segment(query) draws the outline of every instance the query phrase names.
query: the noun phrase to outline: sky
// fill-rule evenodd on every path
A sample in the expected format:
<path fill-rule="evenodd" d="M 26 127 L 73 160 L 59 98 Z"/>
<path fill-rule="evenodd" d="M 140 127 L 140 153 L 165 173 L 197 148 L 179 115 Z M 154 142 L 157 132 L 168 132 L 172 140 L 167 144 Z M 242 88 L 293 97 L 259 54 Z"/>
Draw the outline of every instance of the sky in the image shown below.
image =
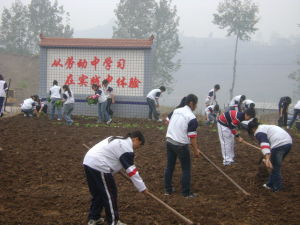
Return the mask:
<path fill-rule="evenodd" d="M 257 26 L 259 29 L 253 37 L 253 40 L 267 42 L 274 38 L 285 38 L 300 37 L 300 28 L 296 25 L 300 23 L 300 0 L 255 0 L 253 1 L 259 5 L 260 10 L 259 14 L 260 20 Z M 220 29 L 212 23 L 213 15 L 216 11 L 218 4 L 222 0 L 173 0 L 173 5 L 176 5 L 179 18 L 180 16 L 180 33 L 186 36 L 201 37 L 214 37 L 219 38 L 226 37 L 226 32 Z M 58 0 L 59 4 L 64 6 L 65 11 L 70 12 L 71 25 L 76 31 L 81 30 L 85 30 L 93 28 L 99 25 L 104 25 L 115 18 L 114 10 L 119 2 L 119 0 Z M 9 8 L 14 1 L 15 0 L 0 0 L 0 10 L 2 11 L 3 7 Z M 28 4 L 31 0 L 21 0 L 24 4 Z"/>

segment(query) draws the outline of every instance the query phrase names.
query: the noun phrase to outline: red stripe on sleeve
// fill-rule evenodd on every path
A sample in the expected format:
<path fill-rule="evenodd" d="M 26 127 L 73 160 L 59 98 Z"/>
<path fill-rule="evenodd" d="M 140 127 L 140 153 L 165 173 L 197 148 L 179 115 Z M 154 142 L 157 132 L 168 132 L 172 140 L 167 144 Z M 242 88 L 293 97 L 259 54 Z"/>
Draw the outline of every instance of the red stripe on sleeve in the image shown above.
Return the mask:
<path fill-rule="evenodd" d="M 264 145 L 260 147 L 262 148 L 260 149 L 270 149 L 270 146 L 266 145 Z"/>
<path fill-rule="evenodd" d="M 197 137 L 197 134 L 191 134 L 193 135 L 188 135 L 189 138 L 192 138 Z"/>
<path fill-rule="evenodd" d="M 136 174 L 137 173 L 137 169 L 134 169 L 132 172 L 128 173 L 129 178 L 130 177 Z"/>

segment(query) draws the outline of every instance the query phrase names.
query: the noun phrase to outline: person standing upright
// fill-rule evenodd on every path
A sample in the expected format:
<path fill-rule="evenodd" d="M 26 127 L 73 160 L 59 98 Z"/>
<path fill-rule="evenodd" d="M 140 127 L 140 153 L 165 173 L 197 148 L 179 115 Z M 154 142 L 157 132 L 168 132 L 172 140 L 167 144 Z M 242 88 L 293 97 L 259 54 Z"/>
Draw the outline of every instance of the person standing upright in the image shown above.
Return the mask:
<path fill-rule="evenodd" d="M 159 101 L 158 101 L 161 94 L 162 93 L 166 91 L 166 88 L 163 86 L 162 86 L 158 89 L 154 89 L 149 92 L 146 99 L 149 107 L 149 119 L 152 120 L 152 113 L 153 115 L 155 120 L 160 122 L 161 121 L 163 120 L 159 119 L 159 115 L 160 115 L 157 109 L 159 106 Z"/>
<path fill-rule="evenodd" d="M 179 158 L 182 170 L 181 185 L 182 187 L 181 192 L 184 197 L 197 197 L 191 190 L 191 162 L 189 148 L 189 144 L 191 144 L 195 158 L 200 156 L 200 150 L 197 144 L 197 131 L 198 123 L 196 117 L 193 112 L 196 109 L 198 100 L 197 96 L 191 94 L 186 97 L 186 105 L 183 107 L 174 110 L 170 118 L 166 136 L 167 158 L 167 164 L 164 175 L 164 181 L 165 195 L 170 195 L 174 190 L 172 183 L 172 179 L 173 173 L 176 163 L 177 158 Z"/>
<path fill-rule="evenodd" d="M 64 118 L 66 121 L 67 125 L 72 125 L 73 121 L 71 118 L 72 113 L 74 109 L 74 107 L 75 101 L 73 92 L 70 89 L 68 85 L 64 85 L 63 88 L 64 91 L 63 96 L 64 101 L 63 106 L 63 112 Z"/>
<path fill-rule="evenodd" d="M 6 91 L 8 90 L 8 86 L 2 74 L 0 74 L 0 117 L 2 117 L 4 112 L 4 104 L 6 96 Z"/>
<path fill-rule="evenodd" d="M 284 96 L 286 97 L 281 97 L 278 105 L 279 109 L 279 116 L 278 125 L 281 126 L 287 126 L 288 110 L 288 108 L 291 103 L 292 102 L 290 97 L 288 96 Z"/>
<path fill-rule="evenodd" d="M 92 84 L 92 88 L 95 92 L 95 94 L 98 98 L 98 123 L 105 122 L 108 124 L 110 124 L 112 120 L 111 119 L 107 111 L 107 98 L 103 90 L 101 90 L 99 86 L 96 84 Z"/>
<path fill-rule="evenodd" d="M 288 129 L 291 128 L 296 119 L 299 114 L 300 116 L 300 100 L 299 100 L 294 107 L 294 112 L 293 117 L 292 119 L 288 125 L 287 129 L 288 127 Z"/>
<path fill-rule="evenodd" d="M 220 91 L 220 85 L 218 84 L 216 84 L 213 89 L 210 90 L 207 97 L 206 96 L 205 103 L 206 107 L 208 107 L 208 106 L 217 104 L 216 97 L 216 93 L 219 89 Z"/>
<path fill-rule="evenodd" d="M 110 116 L 111 120 L 112 118 L 113 112 L 110 107 L 112 106 L 110 105 L 115 103 L 115 96 L 113 92 L 113 88 L 110 86 L 107 85 L 109 84 L 108 80 L 103 80 L 102 83 L 102 88 L 107 98 L 107 111 Z"/>
<path fill-rule="evenodd" d="M 49 93 L 51 105 L 50 118 L 52 120 L 54 119 L 55 109 L 57 109 L 58 116 L 58 120 L 61 120 L 62 118 L 62 106 L 61 104 L 57 104 L 61 101 L 61 95 L 62 93 L 61 88 L 58 84 L 57 80 L 54 80 L 53 82 L 53 86 L 50 88 Z"/>

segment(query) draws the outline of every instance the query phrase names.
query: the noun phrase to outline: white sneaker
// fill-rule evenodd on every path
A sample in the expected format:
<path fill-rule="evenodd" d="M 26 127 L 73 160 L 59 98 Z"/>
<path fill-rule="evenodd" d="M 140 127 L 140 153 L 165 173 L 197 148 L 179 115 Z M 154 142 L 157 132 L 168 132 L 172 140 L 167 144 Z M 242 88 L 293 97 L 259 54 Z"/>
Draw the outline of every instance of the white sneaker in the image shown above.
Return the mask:
<path fill-rule="evenodd" d="M 104 224 L 104 218 L 100 218 L 97 220 L 90 219 L 88 222 L 88 225 L 100 225 Z"/>
<path fill-rule="evenodd" d="M 56 120 L 60 121 L 62 119 L 59 118 Z"/>
<path fill-rule="evenodd" d="M 162 122 L 162 119 L 158 119 L 157 122 Z"/>
<path fill-rule="evenodd" d="M 119 220 L 118 221 L 116 225 L 128 225 L 124 223 Z"/>
<path fill-rule="evenodd" d="M 263 184 L 263 187 L 269 190 L 271 190 L 271 186 L 270 188 L 267 184 Z"/>
<path fill-rule="evenodd" d="M 109 119 L 106 123 L 106 124 L 110 124 L 112 121 L 112 119 Z"/>

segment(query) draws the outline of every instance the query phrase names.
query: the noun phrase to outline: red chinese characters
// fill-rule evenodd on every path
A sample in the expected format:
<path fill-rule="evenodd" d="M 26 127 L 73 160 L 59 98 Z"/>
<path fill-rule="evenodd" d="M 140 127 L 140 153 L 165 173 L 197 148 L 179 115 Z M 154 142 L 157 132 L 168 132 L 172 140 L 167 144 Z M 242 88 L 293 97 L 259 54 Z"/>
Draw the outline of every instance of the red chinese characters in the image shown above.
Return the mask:
<path fill-rule="evenodd" d="M 73 56 L 69 56 L 71 57 L 68 57 L 65 63 L 67 69 L 70 69 L 74 66 L 72 65 L 76 62 L 73 60 Z"/>
<path fill-rule="evenodd" d="M 108 73 L 106 78 L 105 79 L 109 82 L 107 83 L 111 83 L 113 79 L 113 77 L 109 74 Z"/>
<path fill-rule="evenodd" d="M 88 76 L 84 74 L 82 74 L 79 78 L 79 83 L 77 83 L 81 86 L 87 86 L 88 82 L 85 80 L 88 79 Z"/>
<path fill-rule="evenodd" d="M 118 78 L 117 80 L 117 84 L 119 88 L 121 86 L 123 89 L 127 84 L 125 81 L 126 78 L 123 76 L 122 78 Z"/>
<path fill-rule="evenodd" d="M 123 70 L 125 68 L 125 64 L 126 60 L 122 58 L 123 59 L 119 59 L 117 63 L 117 67 Z"/>
<path fill-rule="evenodd" d="M 85 59 L 79 59 L 79 61 L 77 63 L 77 67 L 80 68 L 86 68 L 87 66 L 87 60 Z"/>
<path fill-rule="evenodd" d="M 70 73 L 67 77 L 66 82 L 65 80 L 65 85 L 68 85 L 75 84 L 74 80 L 73 79 L 73 75 L 71 74 Z"/>
<path fill-rule="evenodd" d="M 97 67 L 98 63 L 99 65 L 100 59 L 98 57 L 94 56 L 94 60 L 92 62 L 91 60 L 91 65 L 93 65 L 96 71 Z"/>
<path fill-rule="evenodd" d="M 103 63 L 103 67 L 104 65 L 106 70 L 110 70 L 112 62 L 113 62 L 111 58 L 112 57 L 107 57 Z"/>
<path fill-rule="evenodd" d="M 56 60 L 57 59 L 55 59 L 51 66 L 54 67 L 59 67 L 57 66 L 62 67 L 64 66 L 61 64 L 61 59 L 60 58 Z"/>
<path fill-rule="evenodd" d="M 94 75 L 94 76 L 90 78 L 90 82 L 91 86 L 92 84 L 96 84 L 101 87 L 100 82 L 100 77 L 98 75 Z"/>
<path fill-rule="evenodd" d="M 131 88 L 138 88 L 139 87 L 139 83 L 140 83 L 142 82 L 135 77 L 131 78 L 130 79 L 128 87 Z"/>

